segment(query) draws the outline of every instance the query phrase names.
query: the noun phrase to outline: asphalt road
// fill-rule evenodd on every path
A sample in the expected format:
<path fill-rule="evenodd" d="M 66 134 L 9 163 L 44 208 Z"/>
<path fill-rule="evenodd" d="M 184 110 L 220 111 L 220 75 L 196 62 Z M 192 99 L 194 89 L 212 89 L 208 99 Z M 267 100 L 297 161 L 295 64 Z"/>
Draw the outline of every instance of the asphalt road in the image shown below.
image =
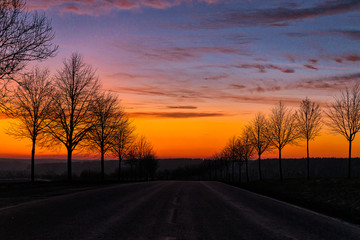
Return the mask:
<path fill-rule="evenodd" d="M 353 225 L 278 201 L 242 190 L 228 185 L 216 182 L 185 182 L 165 181 L 156 182 L 127 184 L 75 193 L 27 203 L 0 209 L 0 239 L 78 239 L 206 239 L 338 239 L 360 239 L 360 227 Z"/>

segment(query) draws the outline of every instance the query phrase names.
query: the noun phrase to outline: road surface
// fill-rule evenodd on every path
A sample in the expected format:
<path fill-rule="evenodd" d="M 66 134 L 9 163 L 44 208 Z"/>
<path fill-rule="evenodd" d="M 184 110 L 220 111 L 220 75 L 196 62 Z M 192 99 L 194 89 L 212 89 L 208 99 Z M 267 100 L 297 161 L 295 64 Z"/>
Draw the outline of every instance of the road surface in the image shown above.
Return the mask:
<path fill-rule="evenodd" d="M 85 191 L 22 204 L 15 206 L 0 209 L 0 239 L 67 239 L 169 239 L 307 239 L 360 239 L 360 228 L 356 226 L 297 207 L 224 184 L 217 182 L 190 182 L 161 181 L 155 182 L 126 184 L 99 189 Z"/>

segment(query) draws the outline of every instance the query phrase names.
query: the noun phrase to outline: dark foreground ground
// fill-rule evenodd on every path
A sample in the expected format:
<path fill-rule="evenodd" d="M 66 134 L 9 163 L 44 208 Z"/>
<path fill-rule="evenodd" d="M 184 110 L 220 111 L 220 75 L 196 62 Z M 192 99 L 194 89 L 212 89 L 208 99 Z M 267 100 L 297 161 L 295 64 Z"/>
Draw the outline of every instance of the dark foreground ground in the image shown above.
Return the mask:
<path fill-rule="evenodd" d="M 240 185 L 239 187 L 287 202 L 331 216 L 345 220 L 360 225 L 360 180 L 359 178 L 348 180 L 350 179 L 338 178 L 327 178 L 325 179 L 312 179 L 308 180 L 302 179 L 287 179 L 283 181 L 275 180 L 267 180 L 251 182 L 247 184 Z"/>
<path fill-rule="evenodd" d="M 154 182 L 125 184 L 84 190 L 79 192 L 62 195 L 6 207 L 0 208 L 0 239 L 6 239 L 360 239 L 360 228 L 354 225 L 259 195 L 232 186 L 217 182 L 191 182 L 160 181 Z"/>

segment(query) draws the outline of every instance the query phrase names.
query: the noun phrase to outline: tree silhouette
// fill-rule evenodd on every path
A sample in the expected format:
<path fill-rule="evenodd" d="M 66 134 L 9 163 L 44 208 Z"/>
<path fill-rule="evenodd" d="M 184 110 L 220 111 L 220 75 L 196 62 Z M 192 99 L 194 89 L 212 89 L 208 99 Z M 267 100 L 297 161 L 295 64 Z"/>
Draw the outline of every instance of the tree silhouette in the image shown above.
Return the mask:
<path fill-rule="evenodd" d="M 141 171 L 142 169 L 145 174 L 146 180 L 148 180 L 150 176 L 154 177 L 155 172 L 158 166 L 158 163 L 155 157 L 155 153 L 154 152 L 153 147 L 150 142 L 148 142 L 144 136 L 143 136 L 139 138 L 134 146 L 135 146 L 137 158 L 140 166 L 139 166 Z"/>
<path fill-rule="evenodd" d="M 141 136 L 135 143 L 131 145 L 131 146 L 127 152 L 127 163 L 131 165 L 131 170 L 133 176 L 134 167 L 137 172 L 137 177 L 145 177 L 146 180 L 148 180 L 150 176 L 153 178 L 158 167 L 158 162 L 155 156 L 154 152 L 153 147 L 150 142 L 148 142 L 144 136 Z"/>
<path fill-rule="evenodd" d="M 118 116 L 119 120 L 116 124 L 114 133 L 112 137 L 111 142 L 110 152 L 114 155 L 118 157 L 118 178 L 119 182 L 121 180 L 122 162 L 126 157 L 129 149 L 133 143 L 135 141 L 136 137 L 134 134 L 135 128 L 132 124 L 128 117 L 126 116 L 124 112 L 123 112 Z"/>
<path fill-rule="evenodd" d="M 272 146 L 278 149 L 279 155 L 279 170 L 280 180 L 283 180 L 282 166 L 281 157 L 281 152 L 284 147 L 289 144 L 294 144 L 299 137 L 299 135 L 296 126 L 296 120 L 292 111 L 287 108 L 283 105 L 281 101 L 280 101 L 279 105 L 275 106 L 272 111 L 269 117 L 268 136 Z"/>
<path fill-rule="evenodd" d="M 12 79 L 14 74 L 22 70 L 28 62 L 36 60 L 42 60 L 54 56 L 58 47 L 52 44 L 51 42 L 54 38 L 54 33 L 50 24 L 50 23 L 44 15 L 40 15 L 36 12 L 30 12 L 26 9 L 24 0 L 2 0 L 0 3 L 0 79 Z"/>
<path fill-rule="evenodd" d="M 255 117 L 254 119 L 248 127 L 248 129 L 250 136 L 251 143 L 258 156 L 258 164 L 259 180 L 262 180 L 261 161 L 261 156 L 264 152 L 270 148 L 270 143 L 267 130 L 268 126 L 268 123 L 264 115 L 260 113 L 258 113 Z"/>
<path fill-rule="evenodd" d="M 343 135 L 349 143 L 348 168 L 348 178 L 351 178 L 351 158 L 352 142 L 360 129 L 360 85 L 357 84 L 351 88 L 352 89 L 347 88 L 341 93 L 340 97 L 335 97 L 334 102 L 330 104 L 328 111 L 326 113 L 329 118 L 329 122 L 327 123 L 331 130 L 335 133 Z"/>
<path fill-rule="evenodd" d="M 248 166 L 248 162 L 252 156 L 254 151 L 254 148 L 252 142 L 251 135 L 252 135 L 251 131 L 248 127 L 243 130 L 241 137 L 238 142 L 238 148 L 241 148 L 242 159 L 243 158 L 245 162 L 246 172 L 246 179 L 248 183 L 249 181 L 249 175 Z"/>
<path fill-rule="evenodd" d="M 34 169 L 35 163 L 35 147 L 37 142 L 43 135 L 49 115 L 52 101 L 52 96 L 53 88 L 49 79 L 49 73 L 48 69 L 42 70 L 35 68 L 31 71 L 23 75 L 15 91 L 10 95 L 8 95 L 8 101 L 4 112 L 7 116 L 17 119 L 8 133 L 17 137 L 30 139 L 32 141 L 31 162 L 31 182 L 35 181 Z"/>
<path fill-rule="evenodd" d="M 110 149 L 112 145 L 114 134 L 123 114 L 118 105 L 118 100 L 116 96 L 109 93 L 99 93 L 91 103 L 91 113 L 93 124 L 87 135 L 84 139 L 85 144 L 90 150 L 94 150 L 100 153 L 101 157 L 101 179 L 104 180 L 105 173 L 104 168 L 104 161 L 105 155 Z"/>
<path fill-rule="evenodd" d="M 224 148 L 222 152 L 223 159 L 227 161 L 227 165 L 226 166 L 227 170 L 227 174 L 229 172 L 228 168 L 229 164 L 228 164 L 230 161 L 231 165 L 231 169 L 232 171 L 231 176 L 231 180 L 234 181 L 235 162 L 238 160 L 238 145 L 237 147 L 238 141 L 238 137 L 236 136 L 234 136 L 229 139 L 227 144 Z"/>
<path fill-rule="evenodd" d="M 301 102 L 299 110 L 295 112 L 296 121 L 297 119 L 298 130 L 301 138 L 306 140 L 307 154 L 307 179 L 311 178 L 310 177 L 310 167 L 309 160 L 310 162 L 309 151 L 309 141 L 314 139 L 315 137 L 319 135 L 322 125 L 321 109 L 319 104 L 312 102 L 308 97 Z"/>
<path fill-rule="evenodd" d="M 90 65 L 84 64 L 82 56 L 74 52 L 69 59 L 65 59 L 63 68 L 58 71 L 54 81 L 55 89 L 53 100 L 52 111 L 47 130 L 50 137 L 47 145 L 60 144 L 64 145 L 67 150 L 68 180 L 72 180 L 72 153 L 93 126 L 92 103 L 97 95 L 98 89 L 99 87 L 97 78 L 95 76 L 95 72 Z"/>

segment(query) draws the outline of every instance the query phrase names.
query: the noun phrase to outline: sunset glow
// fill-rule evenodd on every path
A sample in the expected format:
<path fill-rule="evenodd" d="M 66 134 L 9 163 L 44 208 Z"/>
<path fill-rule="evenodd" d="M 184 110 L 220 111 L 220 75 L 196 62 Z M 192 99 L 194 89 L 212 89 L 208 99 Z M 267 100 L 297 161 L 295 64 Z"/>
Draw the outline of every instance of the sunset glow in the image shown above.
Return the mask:
<path fill-rule="evenodd" d="M 28 8 L 43 12 L 50 18 L 56 35 L 54 43 L 59 45 L 58 56 L 39 63 L 31 63 L 48 67 L 53 74 L 62 64 L 62 60 L 74 52 L 82 53 L 85 61 L 96 69 L 103 89 L 117 93 L 125 110 L 133 120 L 138 134 L 146 136 L 154 147 L 159 158 L 191 157 L 209 157 L 223 147 L 231 136 L 241 134 L 242 129 L 258 112 L 269 113 L 272 107 L 281 100 L 289 107 L 296 109 L 306 96 L 325 107 L 343 89 L 360 80 L 360 53 L 359 49 L 360 33 L 360 0 L 333 1 L 329 0 L 302 1 L 294 0 L 275 1 L 259 0 L 146 0 L 82 1 L 60 0 L 53 1 L 37 0 L 27 0 Z M 325 127 L 320 136 L 310 143 L 311 157 L 347 157 L 347 142 L 342 136 L 331 135 Z M 0 119 L 0 156 L 5 157 L 27 156 L 30 152 L 30 142 L 13 138 L 5 133 L 10 120 Z M 306 153 L 304 143 L 300 142 L 298 146 L 285 146 L 283 157 L 304 157 Z M 38 156 L 58 156 L 66 153 L 63 148 L 57 151 L 45 149 L 37 151 Z M 360 157 L 360 135 L 354 140 L 353 157 Z M 277 152 L 263 154 L 266 157 L 277 157 Z M 83 153 L 75 151 L 80 159 Z"/>

